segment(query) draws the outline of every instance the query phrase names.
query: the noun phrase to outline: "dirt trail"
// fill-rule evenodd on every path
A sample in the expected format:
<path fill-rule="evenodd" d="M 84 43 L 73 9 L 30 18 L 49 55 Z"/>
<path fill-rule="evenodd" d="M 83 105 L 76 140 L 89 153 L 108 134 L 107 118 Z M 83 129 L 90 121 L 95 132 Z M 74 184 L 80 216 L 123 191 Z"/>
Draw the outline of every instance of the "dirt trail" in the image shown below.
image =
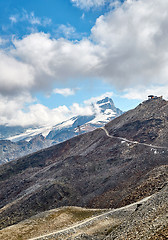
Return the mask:
<path fill-rule="evenodd" d="M 114 209 L 111 210 L 107 212 L 94 217 L 90 218 L 86 220 L 76 224 L 70 227 L 48 234 L 34 238 L 28 239 L 31 240 L 41 240 L 48 239 L 48 237 L 56 236 L 60 234 L 70 233 L 72 230 L 73 232 L 79 229 L 83 227 L 87 227 L 85 226 L 92 223 L 96 220 L 103 219 L 107 217 L 113 213 L 121 210 L 125 210 L 130 208 L 130 209 L 135 206 L 136 208 L 137 204 L 140 204 L 146 201 L 152 197 L 153 196 L 149 196 L 139 201 L 128 205 L 120 208 Z"/>
<path fill-rule="evenodd" d="M 132 141 L 125 138 L 113 136 L 114 135 L 109 135 L 109 133 L 105 127 L 101 127 L 102 131 L 103 129 L 104 131 L 108 137 L 112 138 L 119 139 L 122 141 L 124 141 L 130 143 L 142 145 L 157 149 L 164 149 L 168 150 L 168 148 L 166 147 L 158 146 L 144 143 L 140 143 L 136 141 Z"/>

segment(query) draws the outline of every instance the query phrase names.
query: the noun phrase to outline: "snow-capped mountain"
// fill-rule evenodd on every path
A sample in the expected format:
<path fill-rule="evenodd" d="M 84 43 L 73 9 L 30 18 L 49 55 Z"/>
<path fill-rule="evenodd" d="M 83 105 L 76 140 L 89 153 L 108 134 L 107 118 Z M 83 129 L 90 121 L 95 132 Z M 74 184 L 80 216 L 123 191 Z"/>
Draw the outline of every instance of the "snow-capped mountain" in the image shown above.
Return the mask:
<path fill-rule="evenodd" d="M 20 130 L 17 135 L 15 131 L 12 137 L 11 135 L 7 138 L 1 138 L 0 143 L 0 163 L 6 162 L 25 155 L 39 150 L 67 140 L 73 137 L 93 130 L 104 125 L 113 119 L 121 115 L 122 113 L 121 109 L 116 108 L 111 98 L 107 97 L 103 99 L 91 104 L 93 114 L 84 116 L 78 115 L 80 116 L 75 116 L 65 121 L 54 126 L 49 126 L 36 128 L 18 129 Z"/>
<path fill-rule="evenodd" d="M 65 121 L 54 126 L 40 127 L 42 128 L 27 129 L 25 132 L 8 138 L 8 140 L 15 142 L 22 140 L 30 141 L 31 139 L 40 134 L 41 135 L 47 139 L 55 139 L 56 141 L 57 142 L 61 142 L 56 138 L 61 134 L 59 133 L 64 133 L 66 130 L 69 136 L 70 132 L 72 135 L 72 137 L 76 135 L 80 132 L 81 133 L 87 132 L 93 130 L 98 127 L 100 127 L 109 122 L 109 121 L 122 114 L 122 112 L 120 109 L 116 108 L 111 98 L 107 97 L 103 99 L 91 104 L 93 111 L 94 115 L 84 116 L 75 116 Z"/>

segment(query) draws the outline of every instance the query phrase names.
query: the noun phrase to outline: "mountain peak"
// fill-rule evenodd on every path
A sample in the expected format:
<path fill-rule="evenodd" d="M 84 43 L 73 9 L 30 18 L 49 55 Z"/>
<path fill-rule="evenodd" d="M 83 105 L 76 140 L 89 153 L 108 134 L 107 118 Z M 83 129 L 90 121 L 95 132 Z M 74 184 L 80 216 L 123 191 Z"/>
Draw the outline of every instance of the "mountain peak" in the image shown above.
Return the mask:
<path fill-rule="evenodd" d="M 111 98 L 107 97 L 106 97 L 102 99 L 97 101 L 97 104 L 106 103 L 110 102 L 111 103 L 114 105 L 113 100 Z"/>
<path fill-rule="evenodd" d="M 96 103 L 99 107 L 102 113 L 105 113 L 105 111 L 110 110 L 112 110 L 116 115 L 117 116 L 121 115 L 123 112 L 118 108 L 116 108 L 114 103 L 112 99 L 108 97 L 106 97 L 102 99 L 97 101 Z"/>

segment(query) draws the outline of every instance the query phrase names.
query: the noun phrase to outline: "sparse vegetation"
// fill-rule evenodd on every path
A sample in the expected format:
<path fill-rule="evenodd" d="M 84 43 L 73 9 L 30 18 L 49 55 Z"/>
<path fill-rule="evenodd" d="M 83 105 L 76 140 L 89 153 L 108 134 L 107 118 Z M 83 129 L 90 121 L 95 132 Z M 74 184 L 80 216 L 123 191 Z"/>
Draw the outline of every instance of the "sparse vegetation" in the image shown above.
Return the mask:
<path fill-rule="evenodd" d="M 49 211 L 39 214 L 31 218 L 20 223 L 4 229 L 0 231 L 0 239 L 7 240 L 24 240 L 28 239 L 32 237 L 38 236 L 53 232 L 72 225 L 73 224 L 91 217 L 100 214 L 106 210 L 96 210 L 86 209 L 74 207 L 64 207 L 66 208 L 62 208 Z"/>

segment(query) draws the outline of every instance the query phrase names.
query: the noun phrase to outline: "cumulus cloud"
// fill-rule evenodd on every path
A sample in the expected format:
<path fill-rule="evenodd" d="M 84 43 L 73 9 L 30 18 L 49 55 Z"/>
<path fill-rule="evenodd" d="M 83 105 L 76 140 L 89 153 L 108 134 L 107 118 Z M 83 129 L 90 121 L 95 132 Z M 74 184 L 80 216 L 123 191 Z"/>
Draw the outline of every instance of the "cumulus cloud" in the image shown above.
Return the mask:
<path fill-rule="evenodd" d="M 70 79 L 99 78 L 109 81 L 112 85 L 122 90 L 132 87 L 133 88 L 143 84 L 147 86 L 159 84 L 167 85 L 168 73 L 168 33 L 167 29 L 168 15 L 166 9 L 168 9 L 168 3 L 164 0 L 156 1 L 158 0 L 134 0 L 124 1 L 124 3 L 107 14 L 103 15 L 98 18 L 89 38 L 84 38 L 79 41 L 70 41 L 63 38 L 57 39 L 51 38 L 49 34 L 39 33 L 31 34 L 20 39 L 13 39 L 14 48 L 7 52 L 1 52 L 0 69 L 2 70 L 0 78 L 0 93 L 8 92 L 12 93 L 21 90 L 29 91 L 47 89 L 55 82 L 61 82 Z"/>
<path fill-rule="evenodd" d="M 110 0 L 109 4 L 109 8 L 114 9 L 120 7 L 122 4 L 123 3 L 119 0 L 115 0 L 111 2 Z"/>
<path fill-rule="evenodd" d="M 95 25 L 92 30 L 92 37 L 98 45 L 104 46 L 104 53 L 99 70 L 100 75 L 103 77 L 111 78 L 110 81 L 119 87 L 124 88 L 130 84 L 136 85 L 139 83 L 155 83 L 159 80 L 163 83 L 167 77 L 167 63 L 165 50 L 168 46 L 165 40 L 167 37 L 166 23 L 168 20 L 168 15 L 163 13 L 165 8 L 168 4 L 163 0 L 159 3 L 156 1 L 150 1 L 141 0 L 137 1 L 126 1 L 121 7 L 116 9 L 117 10 L 104 16 L 99 17 Z"/>
<path fill-rule="evenodd" d="M 53 125 L 61 122 L 67 119 L 72 114 L 70 110 L 65 106 L 61 106 L 57 108 L 51 109 L 37 102 L 35 98 L 34 100 L 29 93 L 22 93 L 24 94 L 18 96 L 8 97 L 0 95 L 0 125 L 5 124 L 11 126 L 21 125 L 22 126 L 28 126 L 35 125 L 33 126 Z"/>
<path fill-rule="evenodd" d="M 0 51 L 0 73 L 1 71 L 0 78 L 0 93 L 2 93 L 6 95 L 10 94 L 11 95 L 18 93 L 22 90 L 32 88 L 30 87 L 34 85 L 34 74 L 33 67 L 32 67 L 29 65 L 19 61 L 9 55 L 8 55 L 2 51 Z"/>
<path fill-rule="evenodd" d="M 73 103 L 71 107 L 70 105 L 70 110 L 73 114 L 73 116 L 77 116 L 79 115 L 83 116 L 86 115 L 88 116 L 94 114 L 94 111 L 93 106 L 86 104 L 81 105 L 77 103 L 74 103 L 74 105 Z"/>
<path fill-rule="evenodd" d="M 27 126 L 49 126 L 57 124 L 70 118 L 75 116 L 82 115 L 80 116 L 86 115 L 99 114 L 100 110 L 95 108 L 91 103 L 91 99 L 87 101 L 82 104 L 74 103 L 69 107 L 64 106 L 66 105 L 51 109 L 37 102 L 35 98 L 34 100 L 29 93 L 25 93 L 19 96 L 7 97 L 0 95 L 0 125 L 16 126 L 19 125 L 24 127 Z M 98 99 L 102 98 L 100 96 Z"/>
<path fill-rule="evenodd" d="M 164 96 L 164 99 L 168 99 L 168 85 L 161 86 L 155 85 L 157 86 L 151 86 L 150 88 L 146 88 L 142 86 L 141 86 L 134 88 L 130 88 L 125 90 L 123 95 L 121 96 L 124 98 L 130 99 L 133 100 L 137 99 L 138 100 L 142 100 L 147 99 L 148 95 L 162 96 L 160 95 Z"/>
<path fill-rule="evenodd" d="M 55 39 L 51 39 L 48 34 L 40 33 L 34 33 L 27 36 L 21 40 L 14 39 L 13 42 L 15 48 L 10 51 L 10 56 L 19 64 L 20 62 L 34 70 L 34 80 L 33 84 L 34 85 L 30 84 L 29 89 L 45 89 L 55 81 L 60 82 L 70 79 L 89 77 L 92 75 L 94 77 L 95 72 L 94 68 L 98 65 L 99 58 L 96 53 L 98 46 L 94 46 L 88 39 L 84 39 L 80 41 L 75 43 L 62 38 L 57 40 Z M 13 78 L 13 82 L 15 82 L 15 78 Z M 27 75 L 23 75 L 23 80 L 25 76 Z"/>

